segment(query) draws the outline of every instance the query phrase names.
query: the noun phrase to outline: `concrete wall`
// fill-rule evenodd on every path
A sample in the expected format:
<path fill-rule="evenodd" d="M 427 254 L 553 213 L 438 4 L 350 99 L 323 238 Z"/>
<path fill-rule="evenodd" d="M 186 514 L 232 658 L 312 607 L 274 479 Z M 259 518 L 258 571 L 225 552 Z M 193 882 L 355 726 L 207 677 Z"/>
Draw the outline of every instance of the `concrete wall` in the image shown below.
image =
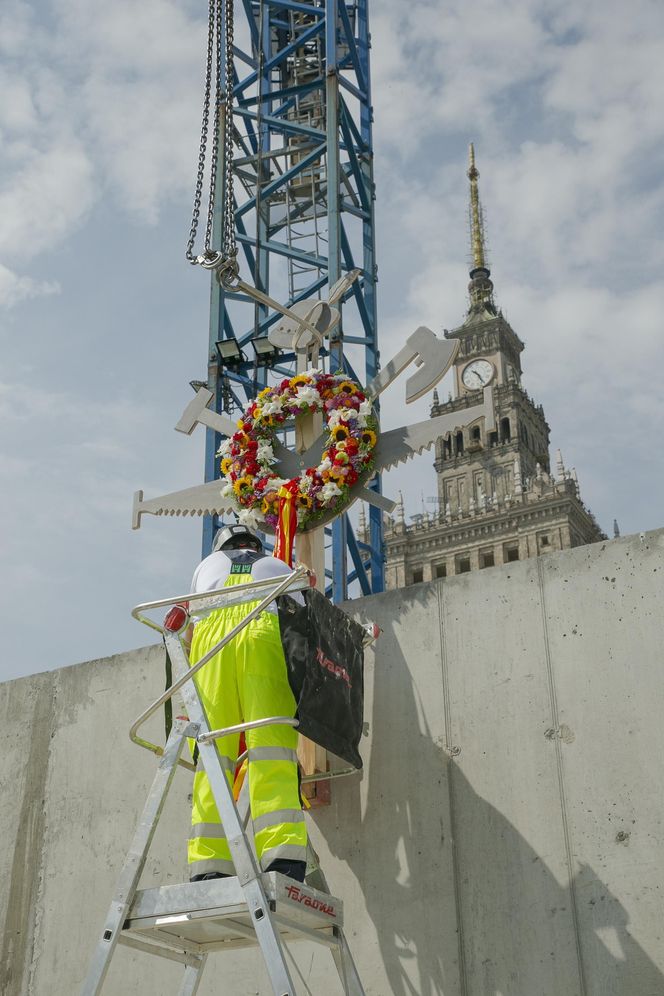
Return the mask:
<path fill-rule="evenodd" d="M 664 996 L 662 769 L 664 738 L 661 648 L 664 642 L 664 530 L 374 596 L 352 606 L 385 629 L 376 650 L 367 653 L 365 769 L 363 777 L 334 784 L 332 806 L 312 813 L 312 832 L 334 892 L 344 899 L 350 943 L 371 996 Z M 154 771 L 154 759 L 126 739 L 130 722 L 163 686 L 162 654 L 156 647 L 0 685 L 0 778 L 3 804 L 0 808 L 0 992 L 5 996 L 68 996 L 78 990 L 138 813 Z M 182 772 L 177 777 L 146 873 L 145 884 L 184 880 L 189 778 Z M 110 995 L 166 996 L 179 990 L 179 969 L 121 948 L 104 991 Z M 212 956 L 201 994 L 270 995 L 255 954 Z M 338 993 L 326 953 L 297 946 L 301 993 Z"/>

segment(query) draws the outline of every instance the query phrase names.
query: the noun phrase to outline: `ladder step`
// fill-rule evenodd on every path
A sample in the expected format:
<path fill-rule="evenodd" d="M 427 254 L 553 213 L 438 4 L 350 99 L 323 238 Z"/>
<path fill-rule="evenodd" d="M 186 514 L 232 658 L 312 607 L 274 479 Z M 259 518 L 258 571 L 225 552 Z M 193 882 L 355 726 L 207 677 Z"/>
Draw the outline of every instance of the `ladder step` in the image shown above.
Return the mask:
<path fill-rule="evenodd" d="M 233 878 L 175 885 L 138 891 L 122 931 L 122 936 L 150 938 L 175 951 L 201 954 L 216 950 L 253 946 L 258 943 L 251 915 L 239 879 Z M 274 872 L 261 875 L 269 907 L 263 914 L 271 918 L 279 934 L 286 940 L 308 939 L 335 946 L 339 930 L 343 929 L 343 903 L 336 898 Z"/>

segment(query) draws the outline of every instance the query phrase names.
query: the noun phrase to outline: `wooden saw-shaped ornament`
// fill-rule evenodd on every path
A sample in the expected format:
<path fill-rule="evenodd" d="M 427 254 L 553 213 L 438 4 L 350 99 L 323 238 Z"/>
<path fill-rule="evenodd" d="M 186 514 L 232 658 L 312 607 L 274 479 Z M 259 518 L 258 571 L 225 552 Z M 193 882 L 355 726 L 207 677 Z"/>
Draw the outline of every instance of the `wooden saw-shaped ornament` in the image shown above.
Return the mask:
<path fill-rule="evenodd" d="M 492 387 L 484 388 L 482 403 L 457 412 L 442 415 L 379 434 L 374 450 L 371 474 L 361 476 L 349 490 L 348 500 L 343 509 L 336 508 L 312 522 L 312 528 L 323 526 L 359 499 L 388 512 L 393 511 L 396 503 L 366 486 L 370 477 L 407 461 L 431 447 L 439 437 L 457 431 L 481 418 L 485 419 L 487 432 L 495 429 Z M 459 347 L 458 341 L 438 338 L 428 327 L 420 326 L 408 338 L 404 346 L 363 390 L 367 398 L 373 401 L 413 362 L 418 368 L 406 381 L 406 403 L 411 403 L 429 392 L 437 385 L 454 361 Z M 180 516 L 205 514 L 222 516 L 237 511 L 236 505 L 221 495 L 222 481 L 216 480 L 158 497 L 145 499 L 142 491 L 137 491 L 134 496 L 132 528 L 139 529 L 143 514 Z M 237 433 L 237 424 L 227 416 L 213 412 L 208 407 L 214 394 L 202 386 L 186 408 L 174 429 L 189 435 L 200 423 L 228 438 Z M 277 471 L 281 478 L 292 479 L 320 463 L 328 434 L 322 433 L 302 453 L 295 452 L 275 439 L 273 445 Z M 272 531 L 262 523 L 260 529 Z"/>

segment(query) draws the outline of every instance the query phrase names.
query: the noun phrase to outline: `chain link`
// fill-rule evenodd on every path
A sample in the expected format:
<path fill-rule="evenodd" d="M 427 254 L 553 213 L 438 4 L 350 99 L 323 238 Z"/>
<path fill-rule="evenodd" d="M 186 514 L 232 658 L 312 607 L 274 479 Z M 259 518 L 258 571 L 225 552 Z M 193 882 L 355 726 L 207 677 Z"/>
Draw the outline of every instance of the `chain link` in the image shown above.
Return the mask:
<path fill-rule="evenodd" d="M 185 256 L 192 265 L 200 264 L 208 268 L 212 265 L 216 268 L 220 262 L 227 262 L 227 269 L 237 271 L 236 257 L 237 253 L 233 199 L 233 125 L 232 110 L 233 74 L 234 0 L 209 0 L 208 32 L 203 113 L 192 221 Z M 225 176 L 222 209 L 222 252 L 215 252 L 211 247 L 214 216 L 222 101 L 224 104 L 223 162 L 225 169 Z M 215 78 L 213 131 L 210 165 L 208 208 L 204 241 L 204 253 L 201 257 L 193 254 L 200 218 L 208 144 L 213 71 Z M 221 79 L 222 49 L 223 53 L 223 93 Z"/>
<path fill-rule="evenodd" d="M 224 122 L 224 148 L 225 184 L 222 252 L 225 259 L 234 259 L 237 255 L 237 251 L 235 235 L 235 222 L 233 206 L 233 172 L 232 168 L 233 146 L 233 128 L 232 99 L 234 79 L 233 64 L 234 16 L 234 0 L 224 0 L 225 28 L 225 46 L 224 87 L 226 99 Z"/>
<path fill-rule="evenodd" d="M 210 159 L 210 169 L 208 209 L 204 245 L 204 254 L 208 259 L 213 255 L 211 247 L 217 172 L 221 106 L 222 99 L 220 73 L 219 69 L 222 51 L 222 0 L 211 0 L 215 5 L 215 65 L 216 69 L 215 84 L 214 107 L 213 142 Z M 211 37 L 207 44 L 212 45 Z"/>
<path fill-rule="evenodd" d="M 209 121 L 209 112 L 212 78 L 216 13 L 215 0 L 209 0 L 207 51 L 203 112 L 195 194 L 192 219 L 189 238 L 185 254 L 188 261 L 194 265 L 197 261 L 193 251 L 199 222 L 206 159 Z"/>

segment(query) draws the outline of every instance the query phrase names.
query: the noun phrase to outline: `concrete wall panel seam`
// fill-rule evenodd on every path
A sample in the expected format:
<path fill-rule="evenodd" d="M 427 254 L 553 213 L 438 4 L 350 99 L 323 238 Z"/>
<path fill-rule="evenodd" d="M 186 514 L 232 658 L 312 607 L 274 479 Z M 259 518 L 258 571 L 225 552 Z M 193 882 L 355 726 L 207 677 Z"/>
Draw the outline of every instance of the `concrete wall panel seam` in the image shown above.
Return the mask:
<path fill-rule="evenodd" d="M 574 857 L 567 807 L 561 739 L 556 735 L 553 739 L 559 786 L 559 796 L 568 874 L 568 886 L 569 890 L 580 986 L 582 996 L 587 996 L 586 974 L 581 943 L 579 912 L 574 882 L 575 878 Z M 552 728 L 557 731 L 560 727 L 557 694 L 552 664 L 543 576 L 543 558 L 537 558 L 536 562 L 542 622 L 544 649 L 551 706 Z"/>
<path fill-rule="evenodd" d="M 455 821 L 454 769 L 455 767 L 452 749 L 458 747 L 451 742 L 452 725 L 447 650 L 444 627 L 443 601 L 444 597 L 443 584 L 438 582 L 437 589 L 438 620 L 441 660 L 441 673 L 443 688 L 445 751 L 448 758 L 448 780 L 447 778 L 450 827 L 452 843 L 452 859 L 454 890 L 454 898 L 457 926 L 460 992 L 462 996 L 469 996 L 468 985 L 468 975 L 466 963 L 464 923 L 460 889 L 460 878 L 461 874 L 457 844 L 457 828 Z"/>

